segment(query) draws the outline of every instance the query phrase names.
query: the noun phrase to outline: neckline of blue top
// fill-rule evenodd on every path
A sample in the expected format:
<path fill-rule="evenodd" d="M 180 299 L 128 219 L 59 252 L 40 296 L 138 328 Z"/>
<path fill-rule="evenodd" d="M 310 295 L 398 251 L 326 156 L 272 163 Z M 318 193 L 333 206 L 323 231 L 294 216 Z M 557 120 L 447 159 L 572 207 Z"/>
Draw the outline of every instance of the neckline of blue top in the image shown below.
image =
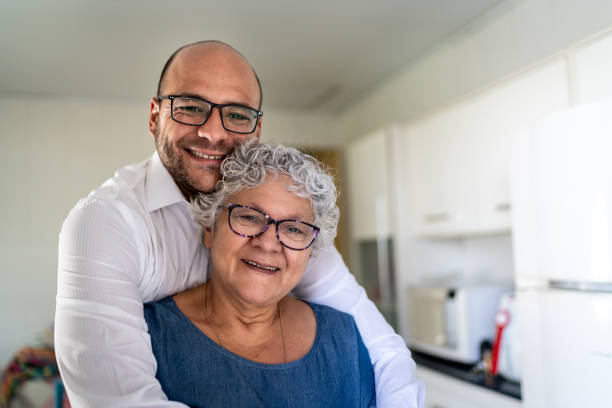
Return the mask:
<path fill-rule="evenodd" d="M 180 309 L 170 296 L 165 300 L 160 301 L 160 303 L 167 303 L 171 310 L 193 330 L 197 331 L 202 338 L 211 344 L 214 349 L 232 359 L 249 366 L 266 369 L 287 369 L 306 362 L 311 358 L 319 347 L 320 341 L 320 316 L 318 308 L 319 305 L 314 305 L 306 301 L 301 300 L 314 310 L 316 325 L 316 332 L 313 344 L 307 354 L 298 360 L 290 361 L 286 363 L 272 364 L 262 363 L 247 359 L 232 352 L 221 346 L 215 342 L 194 324 Z"/>

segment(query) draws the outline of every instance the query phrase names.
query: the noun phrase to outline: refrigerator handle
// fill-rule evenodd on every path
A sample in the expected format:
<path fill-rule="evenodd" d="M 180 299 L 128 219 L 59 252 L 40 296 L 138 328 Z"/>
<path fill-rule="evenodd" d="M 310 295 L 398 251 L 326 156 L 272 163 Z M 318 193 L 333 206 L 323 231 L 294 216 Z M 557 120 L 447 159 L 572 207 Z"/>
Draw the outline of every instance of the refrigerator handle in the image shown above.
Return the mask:
<path fill-rule="evenodd" d="M 377 195 L 375 201 L 377 236 L 378 273 L 380 293 L 380 306 L 386 313 L 392 306 L 392 302 L 390 278 L 389 250 L 388 246 L 387 233 L 389 230 L 387 220 L 388 220 L 387 203 L 385 197 L 381 195 Z"/>
<path fill-rule="evenodd" d="M 599 292 L 612 293 L 612 282 L 603 282 L 581 281 L 550 280 L 548 282 L 548 287 L 552 289 L 568 290 L 575 291 L 586 291 Z"/>

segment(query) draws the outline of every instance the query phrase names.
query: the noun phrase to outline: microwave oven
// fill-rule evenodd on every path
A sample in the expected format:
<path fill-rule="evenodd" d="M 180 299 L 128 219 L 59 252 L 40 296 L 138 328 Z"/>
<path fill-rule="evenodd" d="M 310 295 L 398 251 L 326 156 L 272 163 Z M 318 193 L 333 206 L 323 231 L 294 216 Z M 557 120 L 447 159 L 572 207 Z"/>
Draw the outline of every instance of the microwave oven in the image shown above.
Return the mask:
<path fill-rule="evenodd" d="M 501 295 L 511 291 L 512 287 L 493 284 L 475 285 L 443 287 L 412 286 L 407 289 L 407 311 L 408 327 L 407 342 L 412 349 L 439 357 L 467 364 L 474 364 L 480 360 L 480 348 L 482 341 L 487 340 L 492 341 L 495 334 L 495 326 L 494 319 Z"/>

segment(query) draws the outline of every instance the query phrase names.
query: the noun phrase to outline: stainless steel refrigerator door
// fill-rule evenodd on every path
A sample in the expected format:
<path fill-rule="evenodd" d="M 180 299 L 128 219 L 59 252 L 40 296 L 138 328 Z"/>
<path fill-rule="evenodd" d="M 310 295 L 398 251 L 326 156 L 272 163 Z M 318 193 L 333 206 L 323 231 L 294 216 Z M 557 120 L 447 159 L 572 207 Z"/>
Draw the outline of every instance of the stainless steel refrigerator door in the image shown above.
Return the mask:
<path fill-rule="evenodd" d="M 612 293 L 606 292 L 550 289 L 546 290 L 520 290 L 517 295 L 517 314 L 520 343 L 523 403 L 525 408 L 540 408 L 544 407 L 565 408 L 585 407 L 594 408 L 608 408 L 612 406 Z"/>

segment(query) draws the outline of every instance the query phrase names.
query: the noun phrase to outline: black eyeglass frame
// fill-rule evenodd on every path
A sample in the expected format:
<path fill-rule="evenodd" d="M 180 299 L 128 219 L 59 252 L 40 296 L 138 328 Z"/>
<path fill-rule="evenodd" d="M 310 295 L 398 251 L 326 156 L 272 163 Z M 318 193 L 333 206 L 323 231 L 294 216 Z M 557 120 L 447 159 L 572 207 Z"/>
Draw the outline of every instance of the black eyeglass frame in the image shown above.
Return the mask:
<path fill-rule="evenodd" d="M 178 123 L 191 126 L 201 126 L 205 124 L 211 115 L 213 108 L 218 107 L 220 114 L 221 122 L 224 129 L 230 132 L 240 134 L 252 134 L 256 130 L 259 119 L 264 113 L 261 111 L 245 105 L 233 103 L 227 104 L 217 104 L 209 101 L 202 98 L 183 95 L 164 95 L 156 98 L 160 104 L 162 100 L 167 99 L 171 101 L 171 118 Z M 185 98 L 204 102 L 211 105 L 209 113 L 201 123 L 197 124 L 182 122 L 174 117 L 174 111 L 173 107 L 175 98 Z M 255 122 L 252 130 L 248 132 L 241 132 L 229 129 L 225 125 L 222 110 L 228 106 L 234 106 L 249 109 L 256 113 Z"/>
<path fill-rule="evenodd" d="M 276 220 L 260 210 L 249 206 L 237 204 L 229 203 L 224 207 L 228 209 L 228 224 L 232 232 L 242 237 L 249 238 L 254 238 L 259 236 L 266 232 L 270 224 L 274 224 L 276 228 L 276 237 L 280 243 L 280 244 L 289 249 L 294 250 L 306 250 L 312 245 L 320 232 L 320 228 L 312 224 L 299 220 L 288 219 L 282 220 Z M 232 227 L 230 219 L 231 219 L 231 213 L 234 208 L 246 208 L 257 212 L 266 217 L 266 223 L 263 230 L 257 234 L 253 235 L 248 235 L 239 233 Z M 313 228 L 314 232 L 310 242 L 305 248 L 294 248 L 287 245 L 280 239 L 279 232 L 279 225 L 283 222 L 294 222 L 307 225 Z"/>

